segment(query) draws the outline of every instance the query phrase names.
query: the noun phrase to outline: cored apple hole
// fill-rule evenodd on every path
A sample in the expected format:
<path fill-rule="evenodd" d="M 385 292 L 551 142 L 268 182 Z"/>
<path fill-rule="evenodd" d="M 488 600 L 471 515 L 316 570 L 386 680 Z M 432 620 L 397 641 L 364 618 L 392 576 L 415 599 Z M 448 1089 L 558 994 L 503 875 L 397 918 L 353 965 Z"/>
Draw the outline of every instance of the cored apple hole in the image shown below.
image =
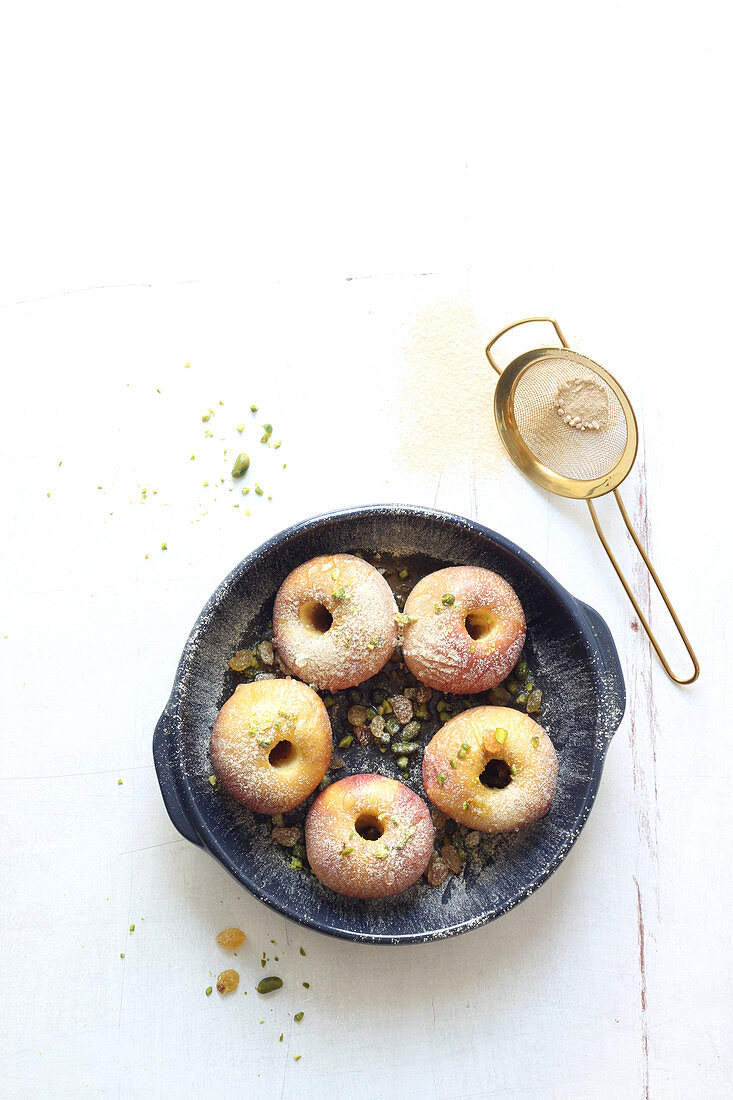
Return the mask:
<path fill-rule="evenodd" d="M 512 777 L 510 767 L 505 761 L 498 759 L 491 759 L 479 777 L 481 784 L 488 788 L 497 789 L 501 789 L 507 787 L 511 781 Z"/>
<path fill-rule="evenodd" d="M 294 759 L 295 751 L 293 744 L 287 740 L 281 740 L 271 749 L 268 758 L 271 765 L 276 768 L 284 766 L 288 764 Z"/>
<path fill-rule="evenodd" d="M 316 634 L 325 634 L 331 627 L 333 620 L 332 615 L 324 605 L 317 601 L 308 601 L 300 606 L 299 611 L 299 616 L 300 620 L 309 631 Z"/>
<path fill-rule="evenodd" d="M 366 813 L 360 814 L 355 823 L 356 832 L 364 839 L 372 841 L 377 840 L 384 834 L 384 826 L 374 814 Z"/>
<path fill-rule="evenodd" d="M 472 611 L 467 614 L 465 621 L 465 628 L 472 639 L 476 640 L 480 640 L 488 636 L 491 632 L 494 625 L 494 617 L 489 611 L 481 609 Z"/>

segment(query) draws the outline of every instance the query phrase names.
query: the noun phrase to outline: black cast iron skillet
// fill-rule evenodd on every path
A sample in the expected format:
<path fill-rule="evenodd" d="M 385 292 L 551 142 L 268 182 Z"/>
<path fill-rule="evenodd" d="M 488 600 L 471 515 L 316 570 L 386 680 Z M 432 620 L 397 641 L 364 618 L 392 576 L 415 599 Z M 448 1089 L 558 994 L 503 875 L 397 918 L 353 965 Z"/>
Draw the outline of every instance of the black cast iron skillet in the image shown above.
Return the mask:
<path fill-rule="evenodd" d="M 215 591 L 195 623 L 178 666 L 171 697 L 157 725 L 153 743 L 154 759 L 163 798 L 172 822 L 185 838 L 205 848 L 252 894 L 286 917 L 324 933 L 361 942 L 392 944 L 422 942 L 458 934 L 501 916 L 536 890 L 564 860 L 587 819 L 600 782 L 606 749 L 625 712 L 625 689 L 616 649 L 606 623 L 595 610 L 575 599 L 527 553 L 503 537 L 465 518 L 429 509 L 392 505 L 355 508 L 307 520 L 278 534 L 242 561 Z M 230 656 L 248 637 L 253 640 L 269 621 L 275 592 L 293 567 L 321 553 L 357 551 L 428 555 L 438 567 L 450 564 L 479 564 L 506 577 L 518 593 L 527 617 L 526 655 L 544 694 L 542 720 L 559 754 L 557 795 L 548 815 L 520 833 L 495 838 L 489 857 L 468 861 L 462 873 L 436 889 L 422 881 L 395 898 L 371 900 L 345 898 L 326 890 L 313 876 L 291 871 L 283 853 L 269 838 L 264 820 L 210 787 L 209 736 L 216 714 L 232 689 L 227 669 Z M 397 776 L 392 758 L 354 744 L 348 751 L 345 774 L 368 770 Z M 424 797 L 419 766 L 412 766 L 410 784 Z"/>

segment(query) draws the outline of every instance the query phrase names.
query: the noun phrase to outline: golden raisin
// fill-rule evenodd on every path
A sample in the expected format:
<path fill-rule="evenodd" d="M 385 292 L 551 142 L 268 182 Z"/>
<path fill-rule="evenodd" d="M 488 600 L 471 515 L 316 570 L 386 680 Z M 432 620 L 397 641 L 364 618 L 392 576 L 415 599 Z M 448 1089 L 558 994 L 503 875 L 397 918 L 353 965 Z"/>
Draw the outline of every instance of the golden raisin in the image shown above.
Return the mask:
<path fill-rule="evenodd" d="M 240 650 L 235 653 L 229 662 L 229 666 L 232 671 L 238 672 L 242 672 L 251 667 L 256 665 L 257 661 L 253 652 L 249 650 Z"/>
<path fill-rule="evenodd" d="M 218 993 L 223 994 L 232 992 L 237 989 L 239 982 L 239 973 L 235 970 L 231 969 L 223 972 L 218 976 L 216 986 Z"/>
<path fill-rule="evenodd" d="M 442 844 L 441 855 L 443 860 L 454 874 L 460 873 L 462 866 L 462 862 L 459 853 L 451 843 L 447 841 Z"/>
<path fill-rule="evenodd" d="M 445 861 L 438 853 L 434 851 L 431 856 L 426 873 L 426 876 L 431 886 L 439 886 L 447 879 L 451 872 L 449 866 Z"/>
<path fill-rule="evenodd" d="M 271 833 L 271 837 L 280 845 L 286 847 L 291 848 L 302 839 L 302 829 L 298 826 L 292 827 L 274 827 Z"/>
<path fill-rule="evenodd" d="M 245 935 L 239 928 L 227 928 L 218 934 L 216 938 L 218 944 L 222 947 L 229 950 L 234 950 L 241 946 L 245 939 Z"/>

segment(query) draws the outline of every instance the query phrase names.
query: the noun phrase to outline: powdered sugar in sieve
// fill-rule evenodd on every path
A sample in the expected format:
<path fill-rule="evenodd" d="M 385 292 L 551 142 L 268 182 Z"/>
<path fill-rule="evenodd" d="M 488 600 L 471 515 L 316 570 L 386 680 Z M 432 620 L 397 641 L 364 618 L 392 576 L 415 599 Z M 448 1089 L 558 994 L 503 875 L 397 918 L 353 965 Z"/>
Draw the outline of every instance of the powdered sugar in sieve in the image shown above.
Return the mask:
<path fill-rule="evenodd" d="M 512 397 L 512 409 L 518 431 L 527 446 L 540 463 L 559 475 L 581 481 L 602 477 L 613 469 L 621 458 L 627 441 L 627 423 L 621 404 L 613 391 L 599 375 L 585 366 L 558 355 L 545 358 L 534 363 L 519 376 Z"/>

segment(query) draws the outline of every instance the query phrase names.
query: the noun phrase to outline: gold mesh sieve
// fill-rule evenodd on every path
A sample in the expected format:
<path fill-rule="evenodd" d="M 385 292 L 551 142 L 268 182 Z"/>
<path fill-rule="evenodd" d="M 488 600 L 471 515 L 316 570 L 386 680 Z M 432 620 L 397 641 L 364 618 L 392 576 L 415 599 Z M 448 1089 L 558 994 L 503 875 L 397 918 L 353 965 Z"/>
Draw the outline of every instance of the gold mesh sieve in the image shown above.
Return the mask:
<path fill-rule="evenodd" d="M 503 443 L 511 458 L 537 485 L 562 496 L 586 500 L 598 536 L 668 676 L 679 685 L 693 683 L 699 675 L 699 665 L 686 634 L 631 523 L 617 488 L 633 466 L 637 451 L 638 433 L 633 409 L 621 386 L 606 370 L 588 358 L 569 349 L 558 323 L 550 318 L 528 318 L 505 327 L 486 346 L 486 356 L 499 377 L 495 392 L 494 409 L 497 426 Z M 626 526 L 680 634 L 693 665 L 693 674 L 684 679 L 674 675 L 602 531 L 592 498 L 613 492 Z M 540 347 L 522 353 L 502 371 L 491 354 L 492 347 L 507 332 L 525 323 L 551 323 L 562 347 Z"/>

